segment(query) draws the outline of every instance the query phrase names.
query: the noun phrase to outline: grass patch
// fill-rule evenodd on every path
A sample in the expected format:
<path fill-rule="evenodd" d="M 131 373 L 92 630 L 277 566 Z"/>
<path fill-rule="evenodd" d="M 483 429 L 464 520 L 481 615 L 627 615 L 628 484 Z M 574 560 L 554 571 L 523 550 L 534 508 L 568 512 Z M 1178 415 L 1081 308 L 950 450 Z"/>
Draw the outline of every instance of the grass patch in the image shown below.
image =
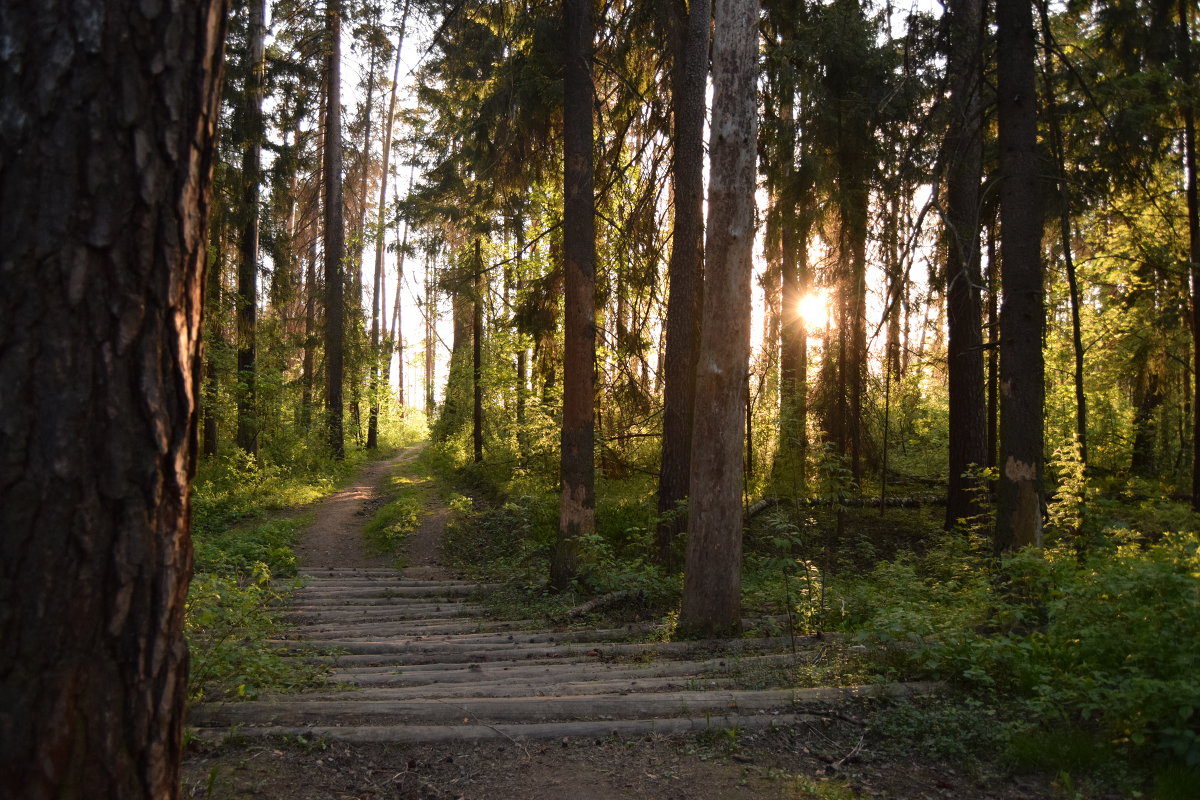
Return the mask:
<path fill-rule="evenodd" d="M 368 547 L 375 553 L 395 556 L 397 566 L 404 566 L 400 551 L 408 535 L 418 528 L 435 491 L 433 469 L 427 449 L 401 466 L 403 473 L 389 476 L 385 481 L 383 493 L 388 501 L 376 511 L 363 530 Z"/>
<path fill-rule="evenodd" d="M 425 504 L 412 493 L 406 493 L 378 509 L 363 531 L 369 548 L 376 553 L 396 556 L 397 562 L 401 561 L 398 552 L 408 535 L 419 526 Z"/>

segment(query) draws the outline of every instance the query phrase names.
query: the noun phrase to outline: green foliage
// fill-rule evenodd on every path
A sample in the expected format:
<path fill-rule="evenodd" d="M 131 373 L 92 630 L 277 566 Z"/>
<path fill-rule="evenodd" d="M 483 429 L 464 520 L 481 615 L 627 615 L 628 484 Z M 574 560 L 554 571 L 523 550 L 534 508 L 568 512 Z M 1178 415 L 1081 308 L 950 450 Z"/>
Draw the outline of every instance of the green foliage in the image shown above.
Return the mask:
<path fill-rule="evenodd" d="M 211 573 L 226 576 L 252 575 L 264 569 L 274 577 L 293 577 L 296 572 L 295 554 L 292 546 L 300 530 L 312 520 L 310 516 L 269 520 L 252 525 L 244 524 L 217 533 L 197 531 L 194 535 L 195 569 L 196 574 Z"/>
<path fill-rule="evenodd" d="M 1057 489 L 1053 497 L 1047 504 L 1047 516 L 1046 533 L 1048 538 L 1058 537 L 1063 540 L 1077 542 L 1077 546 L 1082 546 L 1080 539 L 1084 532 L 1088 502 L 1094 495 L 1085 475 L 1085 468 L 1079 443 L 1076 438 L 1070 444 L 1056 448 L 1048 464 L 1050 470 L 1057 478 Z"/>
<path fill-rule="evenodd" d="M 272 585 L 270 569 L 260 562 L 250 574 L 236 577 L 211 573 L 198 573 L 192 580 L 185 611 L 185 629 L 190 649 L 189 697 L 193 702 L 216 697 L 252 699 L 266 689 L 288 689 L 310 684 L 322 673 L 319 667 L 300 667 L 295 659 L 286 659 L 267 641 L 281 629 L 278 614 L 271 606 L 281 598 L 279 590 Z"/>
<path fill-rule="evenodd" d="M 929 637 L 938 637 L 972 629 L 985 621 L 991 590 L 983 555 L 989 548 L 984 540 L 956 534 L 943 534 L 924 553 L 904 552 L 893 559 L 880 562 L 865 576 L 840 576 L 831 585 L 832 602 L 840 611 L 839 627 L 860 632 L 863 637 L 886 643 L 906 643 L 923 649 Z M 930 652 L 923 652 L 928 664 L 937 658 Z"/>
<path fill-rule="evenodd" d="M 238 521 L 278 510 L 308 504 L 331 492 L 337 479 L 346 475 L 362 460 L 362 456 L 349 457 L 344 463 L 330 459 L 310 462 L 302 459 L 285 467 L 268 461 L 257 462 L 243 451 L 236 450 L 232 455 L 202 462 L 194 485 L 192 501 L 194 534 L 197 538 L 220 534 Z"/>
<path fill-rule="evenodd" d="M 379 552 L 394 552 L 407 536 L 419 526 L 424 504 L 414 493 L 409 492 L 378 509 L 363 531 L 368 541 Z"/>
<path fill-rule="evenodd" d="M 813 633 L 828 627 L 828 606 L 826 599 L 824 575 L 816 560 L 804 556 L 814 551 L 811 530 L 803 529 L 783 514 L 771 514 L 766 519 L 768 551 L 764 554 L 750 556 L 750 565 L 743 594 L 747 605 L 752 608 L 784 608 L 791 633 Z"/>
<path fill-rule="evenodd" d="M 905 643 L 911 666 L 928 675 L 950 679 L 973 691 L 1019 699 L 1032 719 L 1049 726 L 1089 726 L 1102 741 L 1124 753 L 1146 753 L 1167 761 L 1200 766 L 1200 688 L 1193 677 L 1200 660 L 1200 540 L 1195 533 L 1169 533 L 1153 544 L 1121 531 L 1111 531 L 1082 557 L 1066 550 L 1018 553 L 995 568 L 971 544 L 949 536 L 923 557 L 905 557 L 880 564 L 868 578 L 836 583 L 836 590 L 847 611 L 846 627 L 869 639 Z"/>
<path fill-rule="evenodd" d="M 975 699 L 956 696 L 916 698 L 909 701 L 888 705 L 874 718 L 878 733 L 885 738 L 885 749 L 905 751 L 913 747 L 944 762 L 959 764 L 968 763 L 982 753 L 996 752 L 1003 748 L 1015 724 L 1004 719 L 996 706 Z"/>

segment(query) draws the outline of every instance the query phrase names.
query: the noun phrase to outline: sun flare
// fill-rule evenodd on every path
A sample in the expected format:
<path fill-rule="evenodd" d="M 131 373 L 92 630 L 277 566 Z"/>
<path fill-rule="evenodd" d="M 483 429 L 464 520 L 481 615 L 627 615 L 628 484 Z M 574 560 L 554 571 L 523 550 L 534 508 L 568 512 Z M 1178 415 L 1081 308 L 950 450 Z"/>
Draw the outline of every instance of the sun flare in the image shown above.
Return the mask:
<path fill-rule="evenodd" d="M 815 291 L 806 294 L 798 301 L 798 313 L 807 331 L 814 331 L 826 327 L 830 320 L 829 296 L 825 291 Z"/>

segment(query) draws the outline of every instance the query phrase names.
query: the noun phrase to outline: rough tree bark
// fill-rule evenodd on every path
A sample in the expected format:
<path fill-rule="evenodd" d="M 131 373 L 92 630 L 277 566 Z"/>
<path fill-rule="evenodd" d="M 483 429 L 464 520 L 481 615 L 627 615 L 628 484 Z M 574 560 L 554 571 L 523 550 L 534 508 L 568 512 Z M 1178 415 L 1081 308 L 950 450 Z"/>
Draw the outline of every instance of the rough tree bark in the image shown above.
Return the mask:
<path fill-rule="evenodd" d="M 713 49 L 714 88 L 710 149 L 711 159 L 705 258 L 704 323 L 700 345 L 691 473 L 691 522 L 688 538 L 680 627 L 689 632 L 712 635 L 732 632 L 740 628 L 740 595 L 742 548 L 743 403 L 748 371 L 757 125 L 756 110 L 758 0 L 730 0 L 717 5 Z"/>
<path fill-rule="evenodd" d="M 949 6 L 950 32 L 948 63 L 951 84 L 950 119 L 944 142 L 946 170 L 946 211 L 944 223 L 946 246 L 947 363 L 949 411 L 949 468 L 945 528 L 950 529 L 979 513 L 977 481 L 967 476 L 970 466 L 982 467 L 987 460 L 986 415 L 981 319 L 980 229 L 981 225 L 980 204 L 983 152 L 981 80 L 982 76 L 982 0 L 952 0 Z"/>
<path fill-rule="evenodd" d="M 688 497 L 697 357 L 700 334 L 703 291 L 703 247 L 704 225 L 703 192 L 705 94 L 708 74 L 708 51 L 711 10 L 710 0 L 693 0 L 685 11 L 682 0 L 676 0 L 670 12 L 671 49 L 674 61 L 672 73 L 672 107 L 674 130 L 673 192 L 674 196 L 673 243 L 668 270 L 669 284 L 667 305 L 662 457 L 658 497 L 657 560 L 671 570 L 677 566 L 675 541 L 687 528 L 687 518 L 670 514 Z"/>
<path fill-rule="evenodd" d="M 0 786 L 6 795 L 31 800 L 68 797 L 177 798 L 188 658 L 181 628 L 191 564 L 189 485 L 195 468 L 201 361 L 201 305 L 210 183 L 226 2 L 150 4 L 118 0 L 45 3 L 0 7 L 0 91 L 5 107 L 0 120 L 0 366 L 0 726 Z"/>
<path fill-rule="evenodd" d="M 1044 409 L 1044 365 L 1042 349 L 1044 318 L 1041 254 L 1042 212 L 1038 202 L 1035 51 L 1031 0 L 997 0 L 997 99 L 1000 170 L 1002 301 L 1000 316 L 1000 451 L 995 549 L 1000 552 L 1028 545 L 1040 546 L 1042 537 Z"/>
<path fill-rule="evenodd" d="M 327 97 L 324 164 L 325 258 L 325 341 L 327 440 L 334 458 L 340 460 L 345 458 L 343 418 L 344 342 L 344 268 L 345 244 L 343 195 L 340 72 L 341 0 L 328 0 L 326 12 L 327 52 L 326 87 Z"/>
<path fill-rule="evenodd" d="M 242 143 L 241 227 L 239 247 L 237 310 L 237 336 L 238 390 L 236 443 L 239 448 L 254 457 L 258 455 L 258 423 L 256 417 L 256 343 L 259 239 L 260 228 L 259 197 L 261 178 L 261 149 L 264 136 L 263 101 L 265 70 L 265 0 L 254 0 L 249 4 L 248 61 L 250 68 L 246 84 L 244 137 Z"/>
<path fill-rule="evenodd" d="M 594 466 L 595 296 L 594 283 L 595 257 L 595 220 L 592 106 L 594 94 L 592 81 L 593 25 L 591 0 L 564 0 L 565 61 L 564 76 L 564 199 L 563 236 L 565 292 L 563 404 L 561 443 L 561 491 L 559 529 L 550 569 L 551 584 L 558 589 L 564 589 L 576 575 L 578 540 L 594 531 Z"/>

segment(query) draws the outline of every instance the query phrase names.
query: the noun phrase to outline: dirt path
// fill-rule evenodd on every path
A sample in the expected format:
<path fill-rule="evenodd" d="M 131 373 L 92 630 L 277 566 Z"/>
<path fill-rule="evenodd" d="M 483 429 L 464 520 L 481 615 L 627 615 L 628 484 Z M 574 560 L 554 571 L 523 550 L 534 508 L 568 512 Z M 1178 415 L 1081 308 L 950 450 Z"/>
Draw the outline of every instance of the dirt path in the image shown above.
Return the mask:
<path fill-rule="evenodd" d="M 391 561 L 387 555 L 374 555 L 368 552 L 362 536 L 362 531 L 373 509 L 381 499 L 384 481 L 399 465 L 416 457 L 424 446 L 423 442 L 403 450 L 391 458 L 368 463 L 351 484 L 318 504 L 313 521 L 296 545 L 297 562 L 301 570 L 325 567 L 360 568 L 384 567 Z"/>

